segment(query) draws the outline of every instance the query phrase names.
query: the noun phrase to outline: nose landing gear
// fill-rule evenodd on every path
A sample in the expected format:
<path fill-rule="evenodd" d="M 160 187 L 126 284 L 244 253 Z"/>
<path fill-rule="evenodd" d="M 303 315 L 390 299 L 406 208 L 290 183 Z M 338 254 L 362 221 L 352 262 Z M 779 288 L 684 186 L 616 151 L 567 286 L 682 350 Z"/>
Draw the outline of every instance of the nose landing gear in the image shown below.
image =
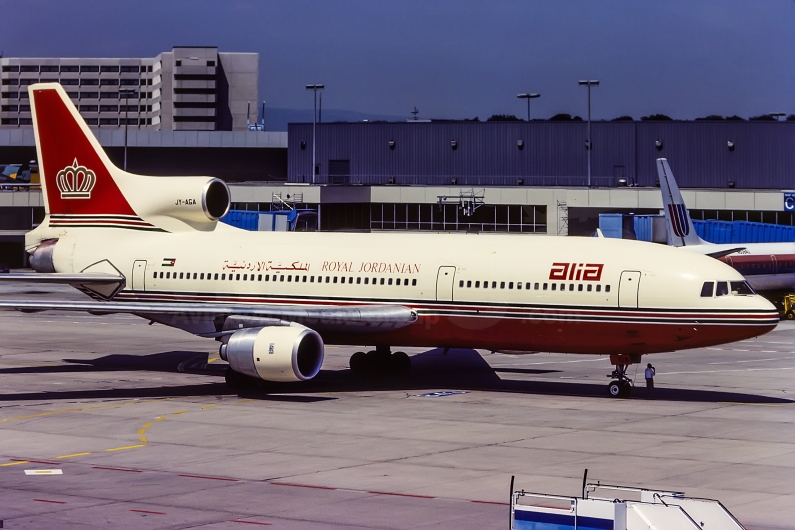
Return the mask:
<path fill-rule="evenodd" d="M 626 370 L 631 364 L 640 363 L 641 356 L 633 354 L 610 354 L 611 364 L 615 365 L 615 369 L 608 377 L 613 379 L 608 386 L 608 392 L 611 397 L 628 397 L 632 389 L 632 382 L 626 374 Z"/>

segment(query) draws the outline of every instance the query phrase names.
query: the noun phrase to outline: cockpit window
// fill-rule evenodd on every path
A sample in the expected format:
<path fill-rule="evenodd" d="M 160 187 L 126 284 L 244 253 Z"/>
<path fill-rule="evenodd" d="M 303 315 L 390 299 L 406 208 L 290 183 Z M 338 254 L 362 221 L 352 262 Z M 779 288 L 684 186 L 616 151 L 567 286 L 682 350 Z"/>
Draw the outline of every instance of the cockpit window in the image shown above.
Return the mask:
<path fill-rule="evenodd" d="M 756 293 L 754 291 L 747 282 L 743 281 L 732 281 L 731 284 L 731 291 L 733 295 L 752 295 Z"/>
<path fill-rule="evenodd" d="M 729 294 L 728 283 L 729 282 L 717 282 L 717 284 L 715 296 L 722 296 L 727 295 Z"/>
<path fill-rule="evenodd" d="M 702 285 L 701 297 L 711 297 L 713 296 L 714 286 L 714 282 L 704 282 L 703 287 Z"/>

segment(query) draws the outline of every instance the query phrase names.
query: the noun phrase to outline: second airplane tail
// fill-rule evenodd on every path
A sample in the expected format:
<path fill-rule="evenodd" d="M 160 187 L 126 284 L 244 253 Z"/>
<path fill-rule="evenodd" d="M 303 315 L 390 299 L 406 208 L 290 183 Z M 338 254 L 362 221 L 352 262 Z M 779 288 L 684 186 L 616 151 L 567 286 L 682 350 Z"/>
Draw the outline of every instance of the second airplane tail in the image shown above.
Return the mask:
<path fill-rule="evenodd" d="M 670 243 L 674 246 L 689 246 L 706 244 L 697 234 L 689 213 L 666 158 L 658 158 L 657 163 L 658 175 L 663 198 L 664 211 Z"/>

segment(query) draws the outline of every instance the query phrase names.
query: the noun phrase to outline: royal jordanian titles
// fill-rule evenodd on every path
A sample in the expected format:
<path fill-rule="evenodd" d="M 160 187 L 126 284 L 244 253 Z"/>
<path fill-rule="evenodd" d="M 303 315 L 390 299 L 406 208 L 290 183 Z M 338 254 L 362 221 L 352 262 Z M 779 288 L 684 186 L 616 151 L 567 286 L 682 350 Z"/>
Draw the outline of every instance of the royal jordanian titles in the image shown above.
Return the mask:
<path fill-rule="evenodd" d="M 229 362 L 227 381 L 234 386 L 254 378 L 272 382 L 310 380 L 321 368 L 326 344 L 367 345 L 372 351 L 354 353 L 349 362 L 355 374 L 402 373 L 410 368 L 410 357 L 392 347 L 473 348 L 512 353 L 559 352 L 609 356 L 616 369 L 608 389 L 613 396 L 627 395 L 631 387 L 625 369 L 646 354 L 710 346 L 749 338 L 771 331 L 779 321 L 774 306 L 753 292 L 736 270 L 710 257 L 644 242 L 591 238 L 475 234 L 255 232 L 241 230 L 218 222 L 229 208 L 229 191 L 222 181 L 208 177 L 151 177 L 126 173 L 112 164 L 59 84 L 40 84 L 29 87 L 46 213 L 43 223 L 27 235 L 26 246 L 37 274 L 11 274 L 5 278 L 70 283 L 93 298 L 84 302 L 0 302 L 0 307 L 25 311 L 60 310 L 132 314 L 221 342 L 220 356 Z M 726 296 L 720 296 L 704 294 L 707 286 L 726 286 Z"/>

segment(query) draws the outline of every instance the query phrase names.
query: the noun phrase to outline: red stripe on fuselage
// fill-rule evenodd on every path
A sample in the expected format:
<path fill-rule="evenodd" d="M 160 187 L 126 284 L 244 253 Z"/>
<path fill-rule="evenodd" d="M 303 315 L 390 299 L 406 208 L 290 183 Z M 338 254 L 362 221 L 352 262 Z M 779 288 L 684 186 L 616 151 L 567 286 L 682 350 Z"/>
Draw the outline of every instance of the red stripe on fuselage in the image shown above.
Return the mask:
<path fill-rule="evenodd" d="M 520 306 L 477 304 L 462 302 L 456 304 L 411 300 L 392 299 L 381 301 L 349 299 L 308 299 L 284 297 L 266 297 L 244 294 L 233 296 L 226 294 L 210 295 L 186 293 L 173 294 L 162 292 L 123 291 L 116 298 L 130 300 L 180 302 L 195 302 L 235 304 L 290 305 L 325 306 L 386 305 L 404 305 L 413 309 L 429 312 L 457 311 L 463 313 L 483 314 L 494 313 L 544 313 L 550 316 L 559 316 L 576 315 L 580 317 L 594 316 L 592 317 L 606 316 L 618 318 L 674 318 L 698 320 L 707 319 L 770 319 L 774 313 L 737 311 L 739 312 L 671 309 L 648 310 L 640 309 L 632 310 L 603 307 L 557 307 L 530 305 Z"/>
<path fill-rule="evenodd" d="M 385 344 L 395 347 L 445 347 L 597 354 L 628 353 L 643 354 L 709 346 L 754 337 L 772 330 L 776 324 L 770 320 L 778 316 L 774 313 L 745 313 L 658 311 L 585 310 L 567 309 L 480 306 L 477 313 L 452 315 L 438 314 L 440 310 L 462 309 L 460 305 L 419 303 L 406 300 L 404 305 L 420 312 L 418 321 L 405 327 L 389 331 L 369 333 L 321 333 L 327 344 Z M 327 306 L 364 305 L 361 301 L 332 301 L 279 299 L 257 302 L 263 305 L 304 305 Z M 195 298 L 173 295 L 147 295 L 125 292 L 116 297 L 128 300 L 152 301 L 157 296 L 159 300 L 196 302 Z M 540 317 L 528 318 L 518 315 L 514 319 L 490 313 L 497 312 L 547 312 Z M 218 302 L 255 303 L 249 298 L 226 297 L 207 300 Z M 621 321 L 639 314 L 656 317 L 657 321 Z M 665 322 L 665 318 L 676 316 L 690 320 L 684 323 Z M 615 320 L 588 320 L 588 315 L 611 318 Z M 719 323 L 701 323 L 711 318 L 724 320 Z M 399 300 L 389 304 L 401 304 Z"/>

